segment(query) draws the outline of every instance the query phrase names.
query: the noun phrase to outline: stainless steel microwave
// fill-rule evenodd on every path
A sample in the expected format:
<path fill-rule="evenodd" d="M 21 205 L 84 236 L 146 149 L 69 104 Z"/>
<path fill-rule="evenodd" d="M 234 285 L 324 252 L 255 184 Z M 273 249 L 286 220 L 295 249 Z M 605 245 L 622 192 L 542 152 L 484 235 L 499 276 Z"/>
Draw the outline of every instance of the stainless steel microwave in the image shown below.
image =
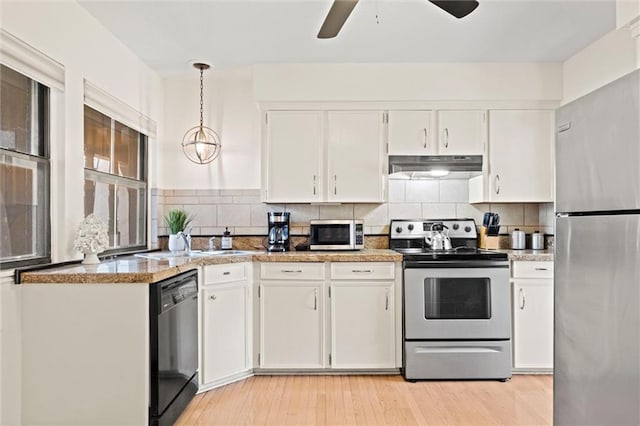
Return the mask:
<path fill-rule="evenodd" d="M 363 220 L 310 220 L 310 227 L 309 250 L 356 250 L 364 248 L 364 224 Z"/>

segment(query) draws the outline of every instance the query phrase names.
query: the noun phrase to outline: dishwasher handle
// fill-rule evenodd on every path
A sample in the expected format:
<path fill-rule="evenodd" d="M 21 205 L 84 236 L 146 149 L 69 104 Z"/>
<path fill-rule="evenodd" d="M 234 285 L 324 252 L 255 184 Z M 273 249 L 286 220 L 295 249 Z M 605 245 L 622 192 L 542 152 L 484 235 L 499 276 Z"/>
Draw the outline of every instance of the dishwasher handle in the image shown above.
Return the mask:
<path fill-rule="evenodd" d="M 158 283 L 160 292 L 160 304 L 158 313 L 162 313 L 167 311 L 182 303 L 197 299 L 197 293 L 198 289 L 197 284 L 197 273 L 193 271 L 188 272 Z"/>

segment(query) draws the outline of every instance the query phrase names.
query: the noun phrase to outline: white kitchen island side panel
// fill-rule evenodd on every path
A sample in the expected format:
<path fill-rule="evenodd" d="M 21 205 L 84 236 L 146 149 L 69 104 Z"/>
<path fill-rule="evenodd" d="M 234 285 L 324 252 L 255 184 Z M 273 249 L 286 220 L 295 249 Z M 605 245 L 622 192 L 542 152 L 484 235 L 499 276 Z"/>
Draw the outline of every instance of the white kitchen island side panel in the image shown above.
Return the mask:
<path fill-rule="evenodd" d="M 26 425 L 38 424 L 77 425 L 99 424 L 146 425 L 148 421 L 149 385 L 149 325 L 148 284 L 29 284 L 23 286 L 23 367 L 22 422 Z"/>

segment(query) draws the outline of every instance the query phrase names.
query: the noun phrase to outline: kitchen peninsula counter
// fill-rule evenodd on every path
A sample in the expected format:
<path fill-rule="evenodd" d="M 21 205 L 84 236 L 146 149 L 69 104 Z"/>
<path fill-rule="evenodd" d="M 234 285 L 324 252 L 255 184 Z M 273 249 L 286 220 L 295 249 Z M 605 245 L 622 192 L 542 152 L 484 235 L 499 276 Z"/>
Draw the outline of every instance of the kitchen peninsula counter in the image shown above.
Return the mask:
<path fill-rule="evenodd" d="M 392 250 L 378 249 L 364 249 L 366 250 L 344 252 L 328 251 L 317 252 L 313 251 L 273 253 L 255 251 L 239 254 L 225 254 L 208 256 L 180 257 L 159 260 L 139 257 L 133 255 L 120 257 L 112 260 L 105 260 L 96 265 L 87 265 L 76 263 L 23 272 L 20 275 L 20 283 L 27 284 L 144 284 L 153 283 L 202 266 L 256 261 L 263 262 L 402 262 L 402 255 Z"/>

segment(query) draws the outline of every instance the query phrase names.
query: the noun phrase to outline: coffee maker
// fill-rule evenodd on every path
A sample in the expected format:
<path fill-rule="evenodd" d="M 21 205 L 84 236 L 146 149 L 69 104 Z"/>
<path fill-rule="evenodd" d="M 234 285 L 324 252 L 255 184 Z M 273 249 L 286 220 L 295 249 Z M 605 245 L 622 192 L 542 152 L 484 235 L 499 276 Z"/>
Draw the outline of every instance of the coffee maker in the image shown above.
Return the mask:
<path fill-rule="evenodd" d="M 280 252 L 289 251 L 289 222 L 290 212 L 268 212 L 268 241 L 267 250 L 270 252 Z"/>

